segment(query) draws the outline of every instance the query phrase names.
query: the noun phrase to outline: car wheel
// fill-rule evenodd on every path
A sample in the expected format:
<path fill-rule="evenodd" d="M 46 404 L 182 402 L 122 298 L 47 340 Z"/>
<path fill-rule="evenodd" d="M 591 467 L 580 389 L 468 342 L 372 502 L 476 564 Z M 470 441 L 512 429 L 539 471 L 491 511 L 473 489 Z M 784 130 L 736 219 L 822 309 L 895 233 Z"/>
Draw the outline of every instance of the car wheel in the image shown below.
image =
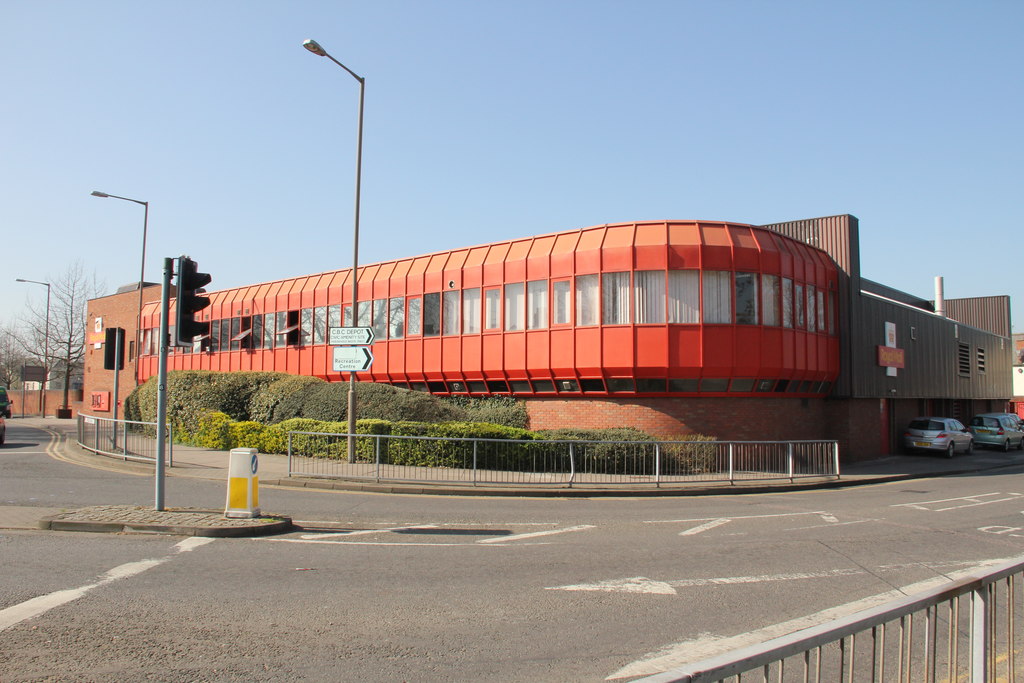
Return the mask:
<path fill-rule="evenodd" d="M 1002 444 L 1002 451 L 1007 453 L 1010 449 L 1010 441 L 1008 437 L 1007 438 Z"/>
<path fill-rule="evenodd" d="M 974 443 L 972 438 L 970 441 L 969 439 L 967 446 L 965 450 L 965 454 L 970 455 L 973 453 Z M 1024 439 L 1022 439 L 1022 442 L 1024 442 Z"/>
<path fill-rule="evenodd" d="M 1024 435 L 1022 435 L 1021 439 L 1018 443 L 1018 450 L 1024 450 Z"/>
<path fill-rule="evenodd" d="M 946 450 L 946 458 L 953 458 L 955 453 L 955 444 L 951 441 L 948 446 Z"/>

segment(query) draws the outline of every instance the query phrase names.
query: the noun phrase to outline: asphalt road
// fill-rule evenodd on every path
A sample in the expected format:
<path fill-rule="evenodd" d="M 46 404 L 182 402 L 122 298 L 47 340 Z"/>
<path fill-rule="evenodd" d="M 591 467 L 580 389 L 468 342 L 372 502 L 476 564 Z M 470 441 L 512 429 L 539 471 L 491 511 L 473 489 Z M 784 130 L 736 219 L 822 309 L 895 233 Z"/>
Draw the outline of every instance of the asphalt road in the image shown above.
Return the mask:
<path fill-rule="evenodd" d="M 795 493 L 681 498 L 555 499 L 438 497 L 261 488 L 261 508 L 292 516 L 304 528 L 288 535 L 258 539 L 209 539 L 13 530 L 0 532 L 0 681 L 458 680 L 545 681 L 632 680 L 739 644 L 781 634 L 960 571 L 1024 553 L 1024 471 L 1014 468 L 981 475 L 927 479 L 856 488 Z M 151 505 L 152 477 L 76 466 L 53 458 L 46 433 L 9 422 L 8 444 L 0 450 L 0 505 L 73 506 L 106 503 Z M 170 506 L 215 507 L 223 505 L 225 490 L 213 482 L 170 477 L 166 498 Z"/>

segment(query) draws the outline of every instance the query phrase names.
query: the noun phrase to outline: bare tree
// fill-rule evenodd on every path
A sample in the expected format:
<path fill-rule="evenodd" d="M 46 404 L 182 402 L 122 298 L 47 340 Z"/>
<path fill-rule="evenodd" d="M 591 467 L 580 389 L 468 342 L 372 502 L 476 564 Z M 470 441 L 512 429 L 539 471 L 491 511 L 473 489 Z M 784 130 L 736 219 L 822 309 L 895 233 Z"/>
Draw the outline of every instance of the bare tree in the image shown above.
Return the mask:
<path fill-rule="evenodd" d="M 50 281 L 49 325 L 47 329 L 47 313 L 45 304 L 33 303 L 28 306 L 28 311 L 23 320 L 23 330 L 19 338 L 22 348 L 42 363 L 48 370 L 47 376 L 51 381 L 55 374 L 63 380 L 63 408 L 68 408 L 71 378 L 83 369 L 87 324 L 87 301 L 101 294 L 102 285 L 97 281 L 95 274 L 87 275 L 81 262 L 75 262 L 60 275 Z M 47 345 L 49 350 L 49 356 L 44 358 Z"/>
<path fill-rule="evenodd" d="M 15 384 L 20 380 L 20 369 L 27 361 L 28 357 L 18 339 L 14 326 L 8 323 L 2 323 L 0 327 L 0 385 L 9 388 L 15 388 Z"/>

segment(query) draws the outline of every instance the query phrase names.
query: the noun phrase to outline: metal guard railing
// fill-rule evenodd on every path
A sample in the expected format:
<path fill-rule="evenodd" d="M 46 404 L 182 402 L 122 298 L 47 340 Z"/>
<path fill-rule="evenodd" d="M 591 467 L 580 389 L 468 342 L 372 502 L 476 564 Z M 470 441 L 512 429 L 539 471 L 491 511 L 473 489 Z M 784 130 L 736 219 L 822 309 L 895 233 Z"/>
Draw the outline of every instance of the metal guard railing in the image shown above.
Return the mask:
<path fill-rule="evenodd" d="M 879 681 L 969 681 L 980 683 L 1024 679 L 1019 665 L 1024 665 L 1018 646 L 1024 642 L 1024 589 L 1024 558 L 1016 558 L 986 571 L 805 630 L 637 680 L 646 683 L 702 683 L 712 681 Z"/>
<path fill-rule="evenodd" d="M 77 441 L 80 446 L 95 453 L 127 460 L 152 463 L 156 461 L 156 442 L 155 438 L 157 423 L 115 419 L 77 414 Z M 173 440 L 172 428 L 168 424 L 165 443 L 167 444 L 166 463 L 169 467 L 173 465 Z"/>
<path fill-rule="evenodd" d="M 346 433 L 288 432 L 288 476 L 297 476 L 407 482 L 437 482 L 472 485 L 554 486 L 611 486 L 662 485 L 723 482 L 732 483 L 812 477 L 839 477 L 839 457 L 837 441 L 742 442 L 738 441 L 672 441 L 650 442 L 552 440 L 513 440 L 357 434 L 354 463 L 348 460 Z"/>

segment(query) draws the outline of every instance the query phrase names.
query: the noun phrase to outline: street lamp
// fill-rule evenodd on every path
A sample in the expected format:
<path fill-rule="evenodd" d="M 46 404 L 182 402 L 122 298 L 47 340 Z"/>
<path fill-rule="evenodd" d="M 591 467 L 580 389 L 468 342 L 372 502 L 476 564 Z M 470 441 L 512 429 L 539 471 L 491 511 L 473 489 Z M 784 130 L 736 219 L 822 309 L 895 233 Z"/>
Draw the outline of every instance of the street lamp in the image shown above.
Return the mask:
<path fill-rule="evenodd" d="M 50 313 L 51 287 L 50 283 L 19 278 L 17 277 L 16 282 L 37 284 L 47 287 L 46 320 L 44 334 L 44 376 L 40 391 L 40 411 L 43 418 L 45 418 L 45 391 L 49 373 L 49 325 Z"/>
<path fill-rule="evenodd" d="M 319 56 L 326 57 L 350 74 L 359 84 L 359 93 L 356 160 L 353 247 L 352 282 L 352 327 L 358 326 L 358 259 L 361 171 L 365 78 L 358 75 L 328 53 L 314 39 L 308 39 L 302 43 L 308 51 Z M 355 462 L 356 404 L 355 381 L 355 372 L 351 371 L 350 376 L 348 398 L 348 450 L 349 462 Z"/>
<path fill-rule="evenodd" d="M 113 195 L 98 191 L 92 191 L 91 196 L 106 198 L 113 198 L 132 202 L 144 206 L 144 221 L 142 241 L 142 251 L 140 272 L 138 306 L 136 330 L 135 365 L 135 377 L 136 387 L 139 383 L 139 360 L 141 353 L 142 323 L 143 292 L 144 282 L 146 245 L 148 226 L 148 202 L 130 198 Z"/>

